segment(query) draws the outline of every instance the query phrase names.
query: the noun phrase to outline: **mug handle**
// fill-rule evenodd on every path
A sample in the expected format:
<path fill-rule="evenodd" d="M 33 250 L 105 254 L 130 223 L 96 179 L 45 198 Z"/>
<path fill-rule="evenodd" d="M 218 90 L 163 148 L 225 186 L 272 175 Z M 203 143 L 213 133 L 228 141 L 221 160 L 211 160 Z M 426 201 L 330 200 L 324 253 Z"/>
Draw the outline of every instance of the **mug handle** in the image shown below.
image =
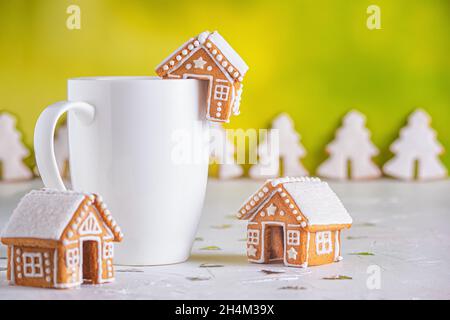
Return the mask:
<path fill-rule="evenodd" d="M 90 124 L 94 120 L 95 114 L 95 108 L 90 104 L 83 102 L 75 102 L 61 101 L 63 102 L 58 102 L 46 108 L 40 115 L 35 127 L 34 136 L 34 140 L 35 156 L 38 169 L 45 186 L 49 188 L 65 191 L 66 188 L 60 175 L 58 168 L 54 151 L 54 137 L 57 121 L 67 111 L 72 110 L 81 122 L 86 125 Z"/>

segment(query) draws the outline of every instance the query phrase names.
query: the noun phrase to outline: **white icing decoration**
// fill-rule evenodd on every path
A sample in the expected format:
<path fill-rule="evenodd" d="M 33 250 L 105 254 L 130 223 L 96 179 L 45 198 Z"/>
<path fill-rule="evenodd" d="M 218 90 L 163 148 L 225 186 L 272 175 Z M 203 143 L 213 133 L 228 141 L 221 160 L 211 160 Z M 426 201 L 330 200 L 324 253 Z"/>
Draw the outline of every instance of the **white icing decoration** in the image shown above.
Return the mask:
<path fill-rule="evenodd" d="M 200 43 L 197 39 L 195 42 L 194 40 L 194 46 L 197 47 L 201 44 Z"/>
<path fill-rule="evenodd" d="M 216 58 L 219 62 L 222 61 L 223 57 L 221 54 L 218 54 L 216 57 Z"/>
<path fill-rule="evenodd" d="M 212 45 L 209 41 L 206 45 L 207 48 L 211 48 L 212 46 Z"/>
<path fill-rule="evenodd" d="M 212 66 L 208 66 L 207 69 L 207 71 L 212 71 L 213 67 L 212 69 Z"/>
<path fill-rule="evenodd" d="M 204 69 L 205 64 L 207 64 L 207 62 L 200 56 L 197 60 L 193 60 L 195 70 L 196 69 Z"/>
<path fill-rule="evenodd" d="M 294 260 L 298 258 L 297 257 L 298 252 L 294 249 L 296 248 L 292 247 L 288 250 L 287 254 L 288 253 L 289 260 L 290 259 Z"/>
<path fill-rule="evenodd" d="M 252 245 L 250 245 L 249 247 L 248 245 L 247 251 L 247 255 L 250 256 L 254 256 L 252 257 L 256 256 L 257 249 Z"/>
<path fill-rule="evenodd" d="M 230 67 L 229 65 L 228 70 L 229 73 L 233 72 L 234 69 L 231 65 Z"/>
<path fill-rule="evenodd" d="M 177 55 L 176 58 L 177 61 L 181 61 L 182 58 L 181 55 Z"/>
<path fill-rule="evenodd" d="M 192 66 L 191 64 L 187 64 L 186 67 L 187 70 L 189 70 L 193 67 Z"/>
<path fill-rule="evenodd" d="M 217 50 L 215 48 L 213 51 L 212 49 L 212 54 L 215 55 L 217 54 Z"/>
<path fill-rule="evenodd" d="M 194 48 L 194 47 L 191 43 L 188 47 L 189 50 L 193 50 Z"/>
<path fill-rule="evenodd" d="M 167 71 L 168 69 L 169 71 L 169 66 L 168 65 L 164 65 L 163 70 Z"/>
<path fill-rule="evenodd" d="M 210 34 L 210 32 L 208 31 L 204 31 L 206 32 L 202 32 L 198 37 L 198 41 L 202 44 L 203 44 L 207 41 L 206 40 Z"/>
<path fill-rule="evenodd" d="M 175 63 L 172 59 L 169 63 L 172 67 Z"/>
<path fill-rule="evenodd" d="M 227 67 L 228 63 L 227 61 L 223 61 L 222 64 L 223 67 Z"/>
<path fill-rule="evenodd" d="M 272 202 L 269 207 L 266 209 L 268 217 L 269 216 L 274 216 L 276 212 L 277 208 Z"/>

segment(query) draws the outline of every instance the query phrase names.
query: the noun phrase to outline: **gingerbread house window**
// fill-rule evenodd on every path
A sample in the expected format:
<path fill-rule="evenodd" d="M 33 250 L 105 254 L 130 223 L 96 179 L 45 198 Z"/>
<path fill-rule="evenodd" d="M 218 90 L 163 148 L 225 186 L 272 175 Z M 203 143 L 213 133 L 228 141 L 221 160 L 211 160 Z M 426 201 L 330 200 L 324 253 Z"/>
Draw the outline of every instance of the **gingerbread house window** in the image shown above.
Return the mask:
<path fill-rule="evenodd" d="M 299 245 L 300 243 L 300 231 L 296 230 L 288 230 L 287 235 L 287 244 L 290 245 Z"/>
<path fill-rule="evenodd" d="M 108 242 L 104 243 L 103 254 L 104 259 L 108 259 L 113 258 L 113 244 L 111 243 L 106 243 Z"/>
<path fill-rule="evenodd" d="M 331 234 L 330 230 L 325 232 L 317 232 L 316 235 L 316 253 L 320 255 L 325 254 L 332 252 L 332 247 Z"/>
<path fill-rule="evenodd" d="M 255 244 L 255 245 L 259 244 L 259 230 L 248 230 L 247 236 L 247 240 L 248 244 Z"/>
<path fill-rule="evenodd" d="M 67 250 L 66 255 L 66 262 L 68 267 L 73 267 L 78 265 L 80 261 L 79 253 L 79 249 L 78 248 L 75 248 Z"/>
<path fill-rule="evenodd" d="M 229 90 L 230 90 L 228 86 L 224 85 L 216 85 L 214 93 L 214 99 L 217 100 L 221 100 L 225 101 L 228 100 Z"/>
<path fill-rule="evenodd" d="M 42 254 L 40 253 L 25 253 L 24 252 L 23 257 L 24 265 L 23 263 L 24 276 L 32 278 L 43 277 L 43 271 Z"/>

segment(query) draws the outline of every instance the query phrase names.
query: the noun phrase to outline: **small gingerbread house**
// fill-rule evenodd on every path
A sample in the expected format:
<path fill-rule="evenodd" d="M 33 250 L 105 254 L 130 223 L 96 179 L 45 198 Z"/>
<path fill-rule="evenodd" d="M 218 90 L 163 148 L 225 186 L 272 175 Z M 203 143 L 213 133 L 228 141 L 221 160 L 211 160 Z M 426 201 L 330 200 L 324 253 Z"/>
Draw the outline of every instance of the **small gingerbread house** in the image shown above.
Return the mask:
<path fill-rule="evenodd" d="M 114 281 L 113 261 L 114 243 L 122 240 L 123 235 L 100 196 L 70 191 L 45 190 L 33 191 L 24 196 L 15 210 L 2 235 L 1 242 L 8 246 L 8 262 L 7 277 L 11 284 L 29 286 L 55 288 L 68 288 L 77 286 L 84 282 L 95 284 Z"/>
<path fill-rule="evenodd" d="M 231 113 L 239 114 L 239 108 L 243 87 L 242 82 L 244 76 L 248 70 L 248 66 L 217 31 L 212 33 L 207 31 L 202 33 L 198 37 L 190 39 L 160 64 L 156 69 L 156 73 L 163 78 L 190 78 L 210 81 L 209 82 L 207 104 L 207 119 L 218 122 L 228 122 L 230 117 Z"/>
<path fill-rule="evenodd" d="M 249 261 L 259 263 L 283 262 L 287 266 L 305 267 L 324 264 L 341 260 L 341 244 L 340 237 L 342 229 L 351 227 L 352 219 L 337 196 L 326 183 L 317 178 L 281 178 L 267 181 L 264 185 L 249 198 L 239 211 L 237 215 L 239 219 L 248 220 L 247 239 L 247 253 Z"/>

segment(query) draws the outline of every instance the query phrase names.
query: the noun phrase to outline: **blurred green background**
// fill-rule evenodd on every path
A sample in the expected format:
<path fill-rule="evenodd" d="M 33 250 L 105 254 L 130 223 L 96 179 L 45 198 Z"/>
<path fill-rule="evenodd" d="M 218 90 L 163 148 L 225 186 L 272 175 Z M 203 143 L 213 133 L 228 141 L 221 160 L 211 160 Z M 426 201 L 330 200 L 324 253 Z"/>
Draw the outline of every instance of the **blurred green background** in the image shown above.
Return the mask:
<path fill-rule="evenodd" d="M 219 30 L 251 67 L 246 77 L 240 116 L 232 118 L 229 128 L 264 128 L 269 126 L 272 118 L 281 112 L 288 112 L 294 120 L 308 154 L 303 162 L 311 171 L 325 158 L 324 147 L 330 141 L 344 114 L 354 108 L 366 113 L 375 144 L 380 148 L 382 154 L 375 160 L 380 164 L 390 157 L 388 146 L 396 137 L 408 114 L 417 107 L 422 107 L 430 113 L 442 144 L 450 150 L 450 0 L 405 0 L 303 1 L 231 0 L 227 1 L 95 0 L 0 0 L 0 111 L 8 111 L 16 114 L 27 145 L 31 147 L 34 124 L 41 110 L 46 106 L 66 97 L 66 79 L 71 77 L 109 75 L 154 75 L 154 67 L 187 39 L 205 30 Z M 81 7 L 81 30 L 66 29 L 67 7 L 73 3 Z M 370 30 L 366 27 L 367 7 L 376 3 L 381 9 L 381 30 Z M 450 168 L 450 154 L 442 156 L 446 164 Z"/>

